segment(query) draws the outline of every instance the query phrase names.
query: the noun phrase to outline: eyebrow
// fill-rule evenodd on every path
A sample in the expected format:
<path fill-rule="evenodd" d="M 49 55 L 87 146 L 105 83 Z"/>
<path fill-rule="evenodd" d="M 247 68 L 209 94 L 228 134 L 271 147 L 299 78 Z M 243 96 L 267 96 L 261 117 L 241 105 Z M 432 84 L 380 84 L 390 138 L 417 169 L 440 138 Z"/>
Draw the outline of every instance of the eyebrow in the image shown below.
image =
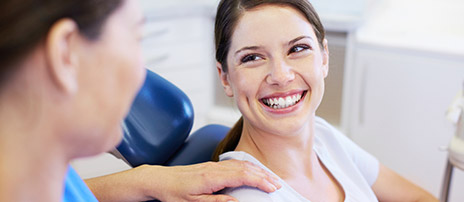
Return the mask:
<path fill-rule="evenodd" d="M 288 44 L 289 45 L 295 44 L 297 42 L 303 39 L 307 38 L 313 41 L 313 38 L 310 36 L 306 36 L 306 35 L 304 36 L 300 36 L 290 41 Z"/>
<path fill-rule="evenodd" d="M 246 46 L 248 47 L 244 47 L 235 52 L 234 56 L 235 55 L 236 55 L 241 52 L 247 50 L 256 50 L 262 48 L 258 46 Z"/>
<path fill-rule="evenodd" d="M 236 51 L 234 55 L 236 55 L 241 52 L 247 50 L 256 50 L 262 48 L 259 46 L 248 46 L 244 47 Z M 301 40 L 306 38 L 312 40 L 313 42 L 313 38 L 310 36 L 309 36 L 303 35 L 305 36 L 300 36 L 288 42 L 288 45 L 292 45 Z"/>

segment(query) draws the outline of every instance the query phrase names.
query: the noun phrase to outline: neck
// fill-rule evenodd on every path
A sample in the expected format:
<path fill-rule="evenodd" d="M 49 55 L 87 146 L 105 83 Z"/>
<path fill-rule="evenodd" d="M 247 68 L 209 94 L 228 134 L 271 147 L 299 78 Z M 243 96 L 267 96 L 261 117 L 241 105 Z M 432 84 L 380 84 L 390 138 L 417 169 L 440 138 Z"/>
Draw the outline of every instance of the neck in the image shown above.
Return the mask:
<path fill-rule="evenodd" d="M 273 134 L 267 133 L 263 131 L 255 129 L 245 122 L 241 138 L 236 148 L 236 151 L 244 151 L 252 155 L 284 180 L 296 177 L 302 174 L 311 176 L 315 165 L 317 163 L 317 158 L 313 150 L 314 124 L 311 119 L 311 123 L 308 123 L 299 130 L 291 135 Z"/>
<path fill-rule="evenodd" d="M 52 138 L 53 131 L 48 128 L 43 116 L 39 118 L 32 116 L 24 116 L 24 106 L 21 108 L 15 107 L 19 103 L 6 103 L 2 99 L 0 107 L 0 201 L 62 201 L 63 184 L 64 178 L 70 158 L 68 158 L 65 150 Z"/>

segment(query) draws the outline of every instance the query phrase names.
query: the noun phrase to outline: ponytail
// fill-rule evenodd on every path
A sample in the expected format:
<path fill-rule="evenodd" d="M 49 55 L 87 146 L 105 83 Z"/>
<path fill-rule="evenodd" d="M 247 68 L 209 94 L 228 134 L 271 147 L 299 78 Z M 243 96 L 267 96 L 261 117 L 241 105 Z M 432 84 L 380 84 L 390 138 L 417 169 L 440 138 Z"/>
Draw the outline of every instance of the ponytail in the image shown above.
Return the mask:
<path fill-rule="evenodd" d="M 241 137 L 241 135 L 243 127 L 243 117 L 241 117 L 232 128 L 228 133 L 224 139 L 219 143 L 214 152 L 212 158 L 213 161 L 219 161 L 219 155 L 226 152 L 235 150 Z"/>

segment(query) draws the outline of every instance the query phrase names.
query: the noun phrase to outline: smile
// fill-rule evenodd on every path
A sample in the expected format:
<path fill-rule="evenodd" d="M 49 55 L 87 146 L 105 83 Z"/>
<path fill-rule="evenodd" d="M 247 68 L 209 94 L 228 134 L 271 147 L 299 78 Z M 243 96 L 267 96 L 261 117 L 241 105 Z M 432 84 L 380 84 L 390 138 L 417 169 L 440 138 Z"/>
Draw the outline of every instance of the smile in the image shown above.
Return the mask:
<path fill-rule="evenodd" d="M 265 98 L 261 99 L 262 103 L 263 103 L 267 106 L 274 109 L 282 109 L 290 107 L 295 105 L 300 102 L 303 96 L 305 95 L 306 91 L 303 91 L 296 94 L 290 95 L 283 97 L 275 97 Z"/>

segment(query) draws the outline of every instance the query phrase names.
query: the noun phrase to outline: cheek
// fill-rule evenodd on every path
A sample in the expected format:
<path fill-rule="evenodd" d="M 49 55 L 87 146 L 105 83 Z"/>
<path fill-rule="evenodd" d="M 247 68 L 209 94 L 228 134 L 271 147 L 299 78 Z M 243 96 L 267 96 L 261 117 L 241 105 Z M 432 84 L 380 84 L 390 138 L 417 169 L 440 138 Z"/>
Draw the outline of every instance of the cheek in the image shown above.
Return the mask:
<path fill-rule="evenodd" d="M 115 61 L 115 66 L 118 72 L 116 76 L 117 79 L 115 85 L 120 87 L 121 93 L 125 94 L 120 96 L 131 98 L 136 94 L 139 88 L 142 84 L 145 77 L 146 70 L 143 67 L 141 48 L 137 42 L 133 42 L 125 45 L 119 44 L 118 50 L 113 57 L 119 59 Z"/>
<path fill-rule="evenodd" d="M 325 70 L 323 64 L 322 66 L 322 61 L 321 59 L 316 57 L 317 58 L 307 58 L 309 59 L 299 61 L 298 66 L 299 67 L 297 71 L 303 75 L 306 81 L 310 86 L 311 84 L 311 88 L 316 87 L 312 85 L 319 85 L 324 80 L 325 76 Z"/>
<path fill-rule="evenodd" d="M 242 69 L 238 71 L 235 71 L 231 78 L 231 86 L 233 87 L 234 95 L 237 97 L 255 97 L 257 92 L 256 88 L 259 88 L 260 84 L 263 80 L 261 72 L 257 71 L 259 69 Z"/>

